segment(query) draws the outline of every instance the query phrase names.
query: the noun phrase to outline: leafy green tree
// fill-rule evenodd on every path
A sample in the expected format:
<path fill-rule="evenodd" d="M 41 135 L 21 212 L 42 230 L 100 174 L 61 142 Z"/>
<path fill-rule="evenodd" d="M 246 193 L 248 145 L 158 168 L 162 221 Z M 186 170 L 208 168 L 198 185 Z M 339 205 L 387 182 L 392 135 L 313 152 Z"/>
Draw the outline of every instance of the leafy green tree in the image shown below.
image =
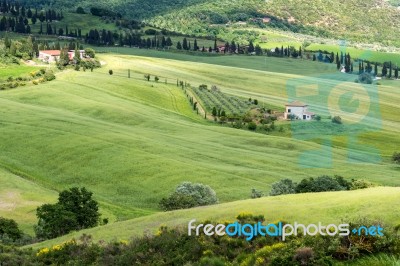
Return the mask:
<path fill-rule="evenodd" d="M 255 47 L 255 51 L 256 55 L 262 55 L 263 53 L 261 48 L 258 43 Z"/>
<path fill-rule="evenodd" d="M 283 179 L 279 181 L 272 184 L 270 193 L 269 194 L 270 196 L 274 196 L 288 194 L 292 194 L 296 193 L 295 191 L 296 187 L 296 183 L 289 179 Z"/>
<path fill-rule="evenodd" d="M 303 179 L 296 187 L 296 193 L 318 192 L 331 191 L 336 191 L 347 190 L 347 187 L 343 186 L 339 183 L 337 179 L 328 176 L 324 176 L 326 175 L 315 178 Z"/>
<path fill-rule="evenodd" d="M 37 237 L 47 239 L 57 237 L 68 233 L 74 230 L 79 230 L 92 227 L 97 226 L 99 222 L 100 214 L 98 211 L 98 202 L 92 199 L 93 194 L 84 188 L 74 187 L 68 190 L 65 190 L 59 193 L 58 203 L 52 204 L 45 204 L 37 208 L 38 225 L 35 228 L 35 230 Z"/>
<path fill-rule="evenodd" d="M 14 242 L 22 237 L 22 232 L 19 228 L 17 223 L 12 219 L 8 219 L 6 218 L 0 217 L 0 238 L 7 236 L 13 240 Z"/>
<path fill-rule="evenodd" d="M 91 48 L 87 48 L 83 51 L 85 51 L 85 55 L 90 57 L 91 58 L 95 58 L 95 50 Z"/>

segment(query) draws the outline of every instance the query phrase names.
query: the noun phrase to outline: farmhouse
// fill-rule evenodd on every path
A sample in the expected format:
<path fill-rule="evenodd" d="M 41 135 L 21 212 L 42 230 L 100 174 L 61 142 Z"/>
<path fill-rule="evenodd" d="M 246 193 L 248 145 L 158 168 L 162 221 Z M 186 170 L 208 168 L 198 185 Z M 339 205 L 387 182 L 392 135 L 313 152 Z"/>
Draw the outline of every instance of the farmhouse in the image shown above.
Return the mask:
<path fill-rule="evenodd" d="M 314 113 L 307 111 L 308 105 L 305 104 L 299 101 L 294 101 L 290 103 L 285 105 L 286 109 L 284 114 L 284 118 L 287 119 L 291 119 L 291 115 L 293 119 L 307 120 L 311 120 L 315 115 Z"/>
<path fill-rule="evenodd" d="M 61 50 L 43 50 L 38 52 L 40 53 L 39 54 L 38 59 L 43 60 L 41 61 L 50 63 L 55 62 L 60 59 Z M 68 53 L 69 60 L 73 60 L 73 59 L 75 55 L 75 51 L 73 50 L 69 50 Z M 85 57 L 85 51 L 83 50 L 79 50 L 80 56 L 81 59 Z"/>
<path fill-rule="evenodd" d="M 59 60 L 60 56 L 60 50 L 41 50 L 43 51 L 39 51 L 39 55 L 38 58 L 43 61 L 46 62 L 54 62 L 58 60 Z"/>

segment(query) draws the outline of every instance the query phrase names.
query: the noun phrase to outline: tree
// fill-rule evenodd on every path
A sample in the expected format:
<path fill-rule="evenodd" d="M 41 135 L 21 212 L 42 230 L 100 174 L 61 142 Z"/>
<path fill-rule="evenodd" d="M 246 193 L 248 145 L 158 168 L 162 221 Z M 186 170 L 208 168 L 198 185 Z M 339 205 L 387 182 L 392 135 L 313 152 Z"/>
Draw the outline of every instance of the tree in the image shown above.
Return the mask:
<path fill-rule="evenodd" d="M 197 42 L 197 38 L 196 40 L 195 38 L 193 48 L 194 51 L 198 51 L 199 49 Z"/>
<path fill-rule="evenodd" d="M 100 214 L 98 211 L 98 202 L 92 199 L 92 193 L 84 188 L 74 187 L 68 190 L 65 190 L 59 193 L 58 203 L 52 204 L 45 204 L 37 208 L 38 225 L 35 228 L 35 232 L 39 238 L 54 238 L 68 233 L 73 230 L 80 230 L 97 226 L 99 222 Z"/>
<path fill-rule="evenodd" d="M 85 51 L 85 55 L 90 57 L 91 58 L 95 58 L 95 50 L 91 48 L 87 48 L 83 51 Z"/>
<path fill-rule="evenodd" d="M 275 196 L 287 194 L 293 194 L 295 193 L 296 183 L 289 179 L 283 179 L 279 181 L 272 184 L 270 193 L 268 194 L 271 196 Z"/>
<path fill-rule="evenodd" d="M 184 182 L 177 186 L 174 192 L 167 198 L 163 198 L 160 202 L 160 207 L 165 210 L 170 210 L 188 208 L 196 206 L 202 206 L 214 204 L 218 203 L 218 199 L 214 190 L 210 187 L 206 185 L 199 183 Z"/>
<path fill-rule="evenodd" d="M 252 41 L 250 41 L 248 49 L 248 53 L 253 53 L 255 49 Z"/>
<path fill-rule="evenodd" d="M 5 236 L 7 236 L 13 240 L 14 242 L 22 237 L 22 232 L 19 228 L 17 223 L 14 220 L 1 217 L 0 218 L 0 239 Z"/>
<path fill-rule="evenodd" d="M 188 50 L 189 49 L 188 44 L 186 37 L 183 39 L 182 47 L 184 50 Z"/>
<path fill-rule="evenodd" d="M 263 55 L 261 54 L 263 53 L 261 48 L 258 43 L 255 47 L 255 51 L 256 55 Z"/>
<path fill-rule="evenodd" d="M 214 51 L 217 52 L 218 52 L 218 50 L 217 47 L 218 49 L 217 44 L 217 39 L 215 36 L 214 43 Z"/>
<path fill-rule="evenodd" d="M 177 43 L 176 49 L 177 47 L 178 50 L 182 50 L 182 46 L 179 40 Z"/>
<path fill-rule="evenodd" d="M 212 116 L 216 117 L 217 115 L 217 111 L 216 107 L 213 107 L 212 112 Z"/>
<path fill-rule="evenodd" d="M 76 10 L 76 13 L 81 14 L 85 14 L 85 12 L 83 8 L 82 7 L 78 7 Z"/>
<path fill-rule="evenodd" d="M 110 69 L 109 71 L 109 75 L 113 75 L 113 70 Z"/>

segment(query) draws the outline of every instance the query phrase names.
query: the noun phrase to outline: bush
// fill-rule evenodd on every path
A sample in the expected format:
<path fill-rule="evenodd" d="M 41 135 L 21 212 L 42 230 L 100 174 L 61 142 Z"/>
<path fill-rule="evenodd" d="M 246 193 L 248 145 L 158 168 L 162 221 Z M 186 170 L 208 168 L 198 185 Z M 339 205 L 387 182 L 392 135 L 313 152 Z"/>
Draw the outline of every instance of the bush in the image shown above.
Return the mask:
<path fill-rule="evenodd" d="M 357 81 L 360 83 L 365 84 L 372 84 L 373 82 L 373 76 L 369 73 L 365 73 L 367 72 L 360 74 Z"/>
<path fill-rule="evenodd" d="M 332 122 L 338 124 L 342 124 L 342 120 L 340 116 L 336 116 L 332 118 Z"/>
<path fill-rule="evenodd" d="M 76 10 L 76 13 L 81 14 L 85 14 L 85 12 L 83 8 L 82 7 L 78 7 Z"/>
<path fill-rule="evenodd" d="M 359 180 L 353 180 L 353 183 L 352 181 L 350 189 L 353 190 L 363 189 L 372 187 L 376 186 L 376 185 L 366 180 L 361 179 Z"/>
<path fill-rule="evenodd" d="M 51 81 L 55 79 L 56 79 L 56 77 L 53 72 L 54 71 L 48 70 L 50 71 L 47 71 L 44 75 L 45 80 L 47 81 Z"/>
<path fill-rule="evenodd" d="M 113 70 L 109 70 L 109 74 L 112 75 L 113 75 Z"/>
<path fill-rule="evenodd" d="M 257 128 L 257 126 L 255 122 L 249 122 L 248 127 L 249 130 L 255 131 Z"/>
<path fill-rule="evenodd" d="M 288 194 L 292 194 L 296 193 L 296 183 L 289 179 L 285 179 L 281 180 L 272 184 L 270 193 L 269 194 L 270 196 L 274 196 Z"/>
<path fill-rule="evenodd" d="M 163 198 L 160 202 L 160 207 L 165 210 L 171 210 L 187 208 L 192 208 L 190 207 L 209 205 L 218 203 L 218 200 L 215 191 L 208 186 L 200 183 L 182 182 L 168 198 Z"/>
<path fill-rule="evenodd" d="M 22 236 L 22 232 L 18 227 L 18 225 L 14 220 L 1 217 L 0 218 L 0 238 L 2 238 L 6 236 L 10 238 L 14 241 L 15 241 L 21 238 Z"/>
<path fill-rule="evenodd" d="M 91 58 L 95 58 L 95 50 L 91 48 L 86 48 L 85 51 L 85 55 L 90 57 Z"/>
<path fill-rule="evenodd" d="M 347 187 L 341 185 L 337 178 L 333 178 L 326 175 L 315 178 L 303 179 L 296 187 L 296 193 L 320 192 L 331 191 L 338 191 L 347 190 Z"/>
<path fill-rule="evenodd" d="M 400 153 L 399 152 L 395 152 L 392 157 L 393 162 L 399 164 L 400 164 Z"/>

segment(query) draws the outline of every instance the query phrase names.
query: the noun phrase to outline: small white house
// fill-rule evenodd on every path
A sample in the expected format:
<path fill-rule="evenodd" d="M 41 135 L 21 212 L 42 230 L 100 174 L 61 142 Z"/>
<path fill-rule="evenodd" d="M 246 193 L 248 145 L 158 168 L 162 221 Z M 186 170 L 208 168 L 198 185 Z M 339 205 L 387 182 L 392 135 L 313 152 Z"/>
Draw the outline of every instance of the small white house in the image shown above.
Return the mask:
<path fill-rule="evenodd" d="M 286 109 L 284 114 L 284 118 L 287 119 L 291 119 L 291 115 L 292 115 L 292 119 L 307 120 L 311 120 L 316 115 L 313 113 L 308 111 L 308 105 L 305 104 L 299 101 L 294 101 L 290 103 L 285 105 Z"/>

